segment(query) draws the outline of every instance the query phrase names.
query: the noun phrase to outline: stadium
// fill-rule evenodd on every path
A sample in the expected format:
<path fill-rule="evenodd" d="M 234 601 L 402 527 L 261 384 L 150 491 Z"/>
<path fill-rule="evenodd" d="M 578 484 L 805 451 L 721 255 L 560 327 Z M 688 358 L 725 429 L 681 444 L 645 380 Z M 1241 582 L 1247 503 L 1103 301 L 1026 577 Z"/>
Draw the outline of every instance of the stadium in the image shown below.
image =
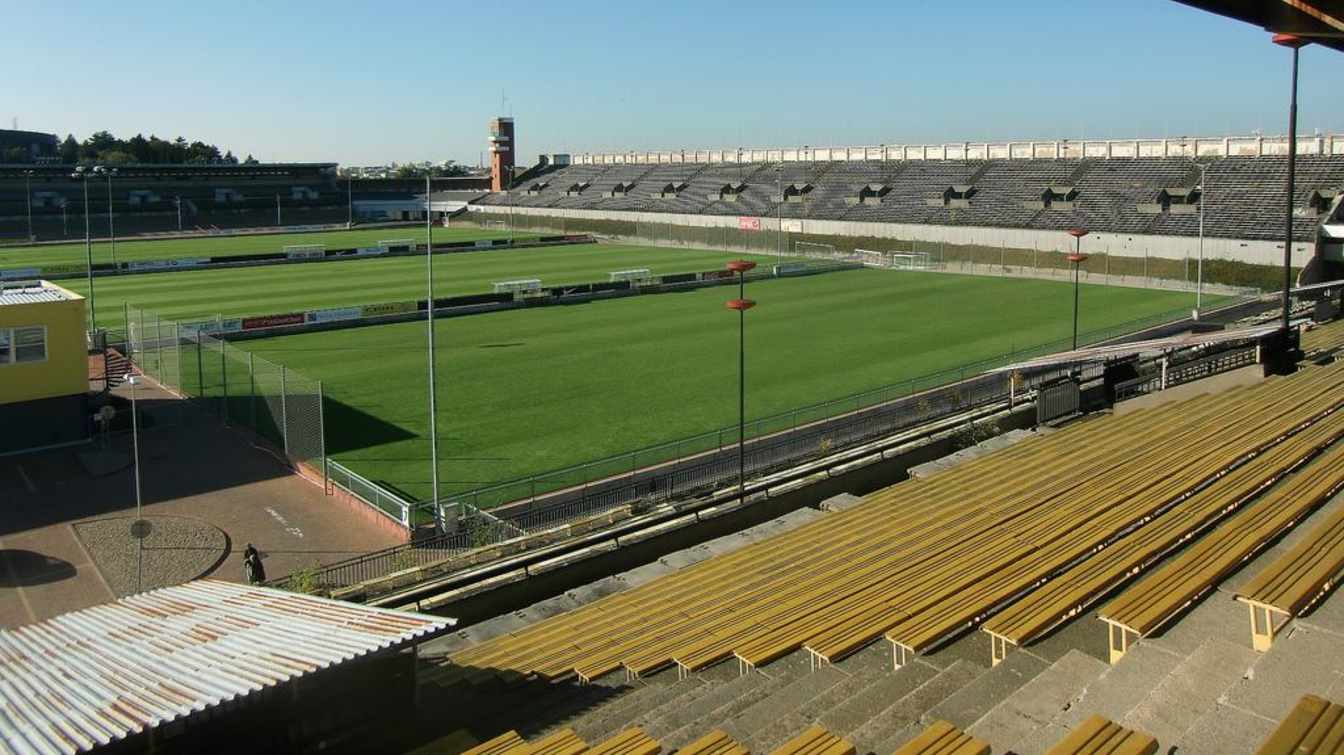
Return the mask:
<path fill-rule="evenodd" d="M 527 160 L 518 151 L 534 122 L 501 111 L 476 133 L 489 158 L 480 171 L 417 169 L 382 179 L 338 163 L 200 159 L 213 145 L 135 137 L 89 159 L 52 133 L 0 130 L 0 501 L 0 752 L 279 751 L 507 753 L 1332 753 L 1344 748 L 1344 439 L 1344 134 L 1297 129 L 1299 50 L 1323 47 L 1336 63 L 1344 21 L 1324 3 L 1290 0 L 1260 8 L 1185 0 L 1207 22 L 1265 29 L 1294 68 L 1287 133 L 546 152 Z M 177 145 L 186 158 L 140 162 L 129 144 Z"/>

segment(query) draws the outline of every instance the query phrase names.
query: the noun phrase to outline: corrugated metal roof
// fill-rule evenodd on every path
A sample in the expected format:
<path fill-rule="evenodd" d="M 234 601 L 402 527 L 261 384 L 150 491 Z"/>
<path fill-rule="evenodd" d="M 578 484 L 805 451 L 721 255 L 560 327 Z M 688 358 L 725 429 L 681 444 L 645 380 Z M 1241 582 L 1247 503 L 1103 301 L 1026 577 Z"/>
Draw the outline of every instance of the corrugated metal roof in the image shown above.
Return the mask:
<path fill-rule="evenodd" d="M 69 299 L 64 292 L 57 288 L 35 285 L 36 286 L 13 287 L 8 288 L 0 287 L 0 306 L 10 305 L 65 301 Z"/>
<path fill-rule="evenodd" d="M 450 619 L 352 604 L 273 589 L 211 580 L 200 580 L 69 613 L 15 630 L 0 630 L 0 753 L 73 753 L 86 751 L 366 654 L 424 640 L 445 632 L 454 622 Z"/>

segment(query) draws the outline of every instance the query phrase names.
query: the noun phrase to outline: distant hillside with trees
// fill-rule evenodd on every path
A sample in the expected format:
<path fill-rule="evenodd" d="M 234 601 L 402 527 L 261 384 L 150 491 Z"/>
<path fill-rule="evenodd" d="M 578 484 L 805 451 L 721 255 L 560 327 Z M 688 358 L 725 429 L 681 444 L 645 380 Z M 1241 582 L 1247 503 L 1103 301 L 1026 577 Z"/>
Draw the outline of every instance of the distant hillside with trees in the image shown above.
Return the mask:
<path fill-rule="evenodd" d="M 258 162 L 249 155 L 241 161 L 230 151 L 221 152 L 218 146 L 198 141 L 189 142 L 180 136 L 170 142 L 151 134 L 148 138 L 140 133 L 128 139 L 121 139 L 106 131 L 98 131 L 81 142 L 69 135 L 59 144 L 58 151 L 61 161 L 68 164 L 89 163 L 124 164 L 129 163 L 190 164 L 254 164 Z"/>

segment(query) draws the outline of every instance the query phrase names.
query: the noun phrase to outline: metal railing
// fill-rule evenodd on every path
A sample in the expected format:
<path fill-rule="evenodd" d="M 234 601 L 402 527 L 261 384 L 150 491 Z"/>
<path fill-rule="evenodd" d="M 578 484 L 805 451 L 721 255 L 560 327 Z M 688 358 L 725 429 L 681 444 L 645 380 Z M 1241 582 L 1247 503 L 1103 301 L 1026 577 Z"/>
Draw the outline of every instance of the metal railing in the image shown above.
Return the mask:
<path fill-rule="evenodd" d="M 338 462 L 328 458 L 325 462 L 325 477 L 327 484 L 343 491 L 367 503 L 373 508 L 404 527 L 411 528 L 411 504 L 385 488 L 354 472 Z"/>

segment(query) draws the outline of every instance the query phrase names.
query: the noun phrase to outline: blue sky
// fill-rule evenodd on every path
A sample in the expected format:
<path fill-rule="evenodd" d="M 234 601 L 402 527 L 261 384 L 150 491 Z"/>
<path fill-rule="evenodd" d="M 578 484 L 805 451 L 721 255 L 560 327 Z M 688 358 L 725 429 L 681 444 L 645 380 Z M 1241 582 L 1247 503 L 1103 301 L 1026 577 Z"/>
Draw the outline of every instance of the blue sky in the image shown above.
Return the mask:
<path fill-rule="evenodd" d="M 520 162 L 530 164 L 539 152 L 747 146 L 908 143 L 998 139 L 1210 135 L 1285 132 L 1289 56 L 1258 29 L 1162 0 L 1113 3 L 1093 0 L 808 3 L 641 2 L 392 3 L 321 1 L 196 3 L 147 1 L 109 5 L 104 2 L 24 3 L 19 22 L 0 25 L 0 125 L 86 136 L 94 130 L 199 138 L 262 160 L 327 160 L 358 164 L 447 158 L 474 163 L 485 146 L 487 121 L 503 109 L 517 119 Z M 1344 97 L 1339 96 L 1344 54 L 1310 46 L 1302 52 L 1300 128 L 1344 133 Z"/>

